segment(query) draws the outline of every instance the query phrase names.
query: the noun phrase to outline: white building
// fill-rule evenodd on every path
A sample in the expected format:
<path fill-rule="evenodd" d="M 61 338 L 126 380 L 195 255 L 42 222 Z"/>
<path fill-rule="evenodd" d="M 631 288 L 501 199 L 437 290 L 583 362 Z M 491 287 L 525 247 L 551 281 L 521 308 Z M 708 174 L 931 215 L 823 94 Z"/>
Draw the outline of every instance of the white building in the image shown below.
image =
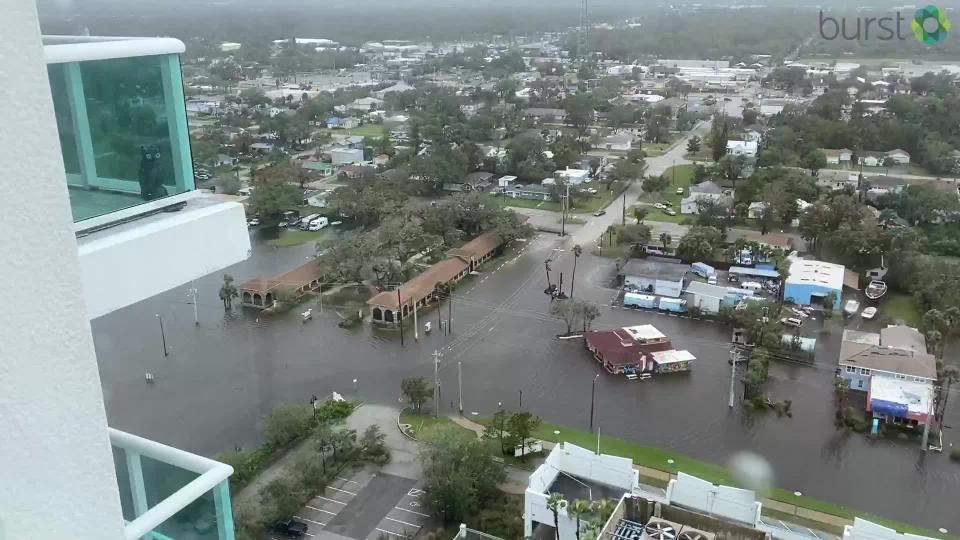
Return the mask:
<path fill-rule="evenodd" d="M 613 495 L 617 499 L 625 493 L 630 493 L 639 485 L 639 473 L 634 468 L 631 459 L 597 453 L 569 443 L 562 443 L 555 446 L 542 464 L 530 475 L 524 497 L 524 537 L 531 537 L 536 522 L 552 526 L 554 522 L 553 513 L 546 505 L 550 493 L 561 493 L 568 502 L 576 499 L 595 500 Z M 565 508 L 558 512 L 560 538 L 573 538 L 576 534 L 576 521 Z M 581 528 L 587 524 L 582 521 Z"/>
<path fill-rule="evenodd" d="M 363 161 L 363 149 L 347 148 L 337 148 L 330 150 L 330 154 L 333 165 L 344 165 L 348 164 L 359 163 Z"/>
<path fill-rule="evenodd" d="M 21 234 L 4 235 L 0 274 L 18 285 L 7 291 L 7 300 L 18 306 L 0 315 L 0 333 L 5 349 L 0 387 L 4 402 L 0 415 L 8 444 L 0 445 L 0 456 L 6 471 L 0 496 L 5 538 L 70 538 L 76 540 L 127 540 L 154 535 L 181 539 L 198 524 L 178 512 L 191 505 L 211 518 L 212 537 L 227 540 L 234 538 L 228 484 L 232 467 L 108 427 L 90 320 L 243 260 L 250 249 L 242 205 L 202 194 L 194 189 L 179 59 L 184 44 L 174 39 L 113 39 L 84 36 L 41 39 L 35 6 L 31 2 L 12 4 L 5 11 L 5 34 L 0 46 L 0 72 L 7 74 L 5 90 L 18 98 L 0 100 L 0 115 L 4 120 L 0 166 L 13 178 L 30 178 L 29 182 L 4 183 L 0 200 L 0 223 L 8 232 L 30 230 L 28 243 Z M 150 83 L 155 111 L 169 118 L 166 132 L 144 154 L 132 143 L 142 176 L 130 178 L 120 166 L 105 175 L 102 157 L 92 152 L 91 131 L 106 127 L 115 138 L 132 135 L 106 117 L 85 109 L 86 98 L 96 100 L 98 89 L 84 84 L 79 63 L 135 57 L 124 76 L 141 76 Z M 171 494 L 154 492 L 142 464 L 148 460 L 193 476 Z M 65 121 L 75 139 L 69 153 L 62 151 L 57 119 Z M 168 176 L 159 176 L 151 163 L 158 155 L 169 164 Z M 66 92 L 67 101 L 54 101 L 53 94 Z M 104 88 L 118 87 L 102 75 Z"/>
<path fill-rule="evenodd" d="M 238 50 L 242 47 L 242 43 L 230 42 L 222 42 L 219 47 L 222 52 L 229 52 L 233 51 Z"/>
<path fill-rule="evenodd" d="M 557 180 L 562 180 L 567 183 L 573 185 L 579 185 L 589 180 L 589 170 L 579 169 L 573 169 L 568 167 L 567 169 L 555 171 L 554 175 Z"/>
<path fill-rule="evenodd" d="M 727 154 L 736 155 L 740 155 L 752 158 L 756 156 L 758 148 L 758 142 L 754 140 L 741 141 L 739 140 L 728 140 L 726 149 Z"/>
<path fill-rule="evenodd" d="M 709 200 L 721 204 L 725 204 L 729 201 L 729 197 L 719 185 L 712 181 L 706 181 L 699 184 L 692 185 L 689 189 L 689 195 L 681 200 L 681 214 L 696 214 L 700 211 L 698 202 L 702 200 Z"/>

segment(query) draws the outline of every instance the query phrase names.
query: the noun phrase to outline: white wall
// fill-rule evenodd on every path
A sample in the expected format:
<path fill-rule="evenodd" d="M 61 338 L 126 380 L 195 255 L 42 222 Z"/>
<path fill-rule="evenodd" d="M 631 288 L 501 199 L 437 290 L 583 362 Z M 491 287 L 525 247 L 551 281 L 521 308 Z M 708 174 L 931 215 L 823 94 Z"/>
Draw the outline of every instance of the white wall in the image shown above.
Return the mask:
<path fill-rule="evenodd" d="M 68 538 L 76 540 L 114 540 L 123 538 L 121 510 L 92 335 L 82 296 L 79 261 L 35 5 L 27 1 L 3 2 L 4 30 L 0 46 L 0 113 L 4 127 L 0 132 L 0 169 L 5 173 L 0 185 L 0 253 L 0 275 L 8 285 L 4 292 L 7 309 L 0 311 L 0 415 L 4 443 L 0 445 L 0 534 L 10 538 Z"/>
<path fill-rule="evenodd" d="M 240 203 L 223 201 L 213 196 L 201 196 L 198 191 L 197 198 L 189 200 L 185 209 L 172 213 L 162 213 L 92 234 L 78 241 L 83 281 L 83 296 L 91 319 L 119 309 L 222 269 L 247 258 L 251 246 L 244 211 Z"/>
<path fill-rule="evenodd" d="M 674 504 L 705 513 L 730 519 L 755 526 L 760 517 L 761 505 L 756 499 L 756 495 L 753 491 L 727 486 L 717 485 L 693 476 L 681 472 L 669 483 L 666 496 L 670 505 Z"/>

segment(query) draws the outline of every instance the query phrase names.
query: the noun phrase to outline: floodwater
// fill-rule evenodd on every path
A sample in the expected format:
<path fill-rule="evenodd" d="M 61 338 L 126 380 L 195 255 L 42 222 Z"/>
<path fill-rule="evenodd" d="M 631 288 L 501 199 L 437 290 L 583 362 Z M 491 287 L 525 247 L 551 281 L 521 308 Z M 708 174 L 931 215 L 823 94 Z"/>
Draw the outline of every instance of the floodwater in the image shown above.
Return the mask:
<path fill-rule="evenodd" d="M 567 285 L 573 257 L 558 238 L 542 236 L 523 245 L 521 255 L 498 260 L 458 288 L 454 301 L 452 335 L 439 333 L 436 310 L 421 313 L 420 324 L 433 320 L 433 332 L 414 341 L 408 326 L 402 348 L 399 332 L 365 326 L 347 330 L 337 327 L 338 316 L 327 306 L 309 322 L 301 322 L 297 309 L 274 318 L 239 308 L 226 315 L 217 296 L 221 274 L 198 279 L 200 326 L 194 326 L 192 306 L 186 303 L 186 285 L 92 322 L 110 425 L 208 456 L 237 446 L 250 447 L 260 441 L 260 419 L 279 403 L 306 403 L 312 394 L 324 395 L 334 391 L 375 403 L 398 403 L 401 378 L 433 375 L 433 350 L 441 351 L 441 413 L 457 411 L 457 363 L 462 365 L 464 414 L 490 415 L 499 406 L 517 408 L 522 394 L 522 407 L 554 422 L 584 429 L 589 425 L 591 379 L 598 373 L 595 422 L 603 432 L 721 464 L 738 451 L 751 450 L 770 460 L 779 487 L 919 525 L 960 530 L 956 503 L 960 488 L 960 466 L 950 463 L 946 454 L 922 454 L 916 444 L 872 440 L 833 427 L 832 379 L 840 335 L 821 334 L 816 367 L 773 365 L 766 390 L 775 400 L 792 399 L 792 419 L 727 407 L 729 383 L 728 330 L 721 325 L 605 307 L 594 328 L 651 323 L 697 357 L 693 371 L 636 383 L 601 372 L 577 340 L 555 340 L 566 327 L 550 317 L 543 260 L 552 255 L 554 283 L 562 271 Z M 258 242 L 250 259 L 227 270 L 239 281 L 285 271 L 313 253 L 313 245 L 276 249 Z M 612 261 L 585 255 L 578 262 L 575 296 L 607 305 L 615 292 L 607 287 Z M 960 425 L 960 409 L 955 396 L 944 423 Z M 157 314 L 162 314 L 170 356 L 163 357 Z M 143 381 L 146 371 L 156 375 L 152 386 Z M 956 437 L 952 429 L 945 430 L 946 445 Z"/>

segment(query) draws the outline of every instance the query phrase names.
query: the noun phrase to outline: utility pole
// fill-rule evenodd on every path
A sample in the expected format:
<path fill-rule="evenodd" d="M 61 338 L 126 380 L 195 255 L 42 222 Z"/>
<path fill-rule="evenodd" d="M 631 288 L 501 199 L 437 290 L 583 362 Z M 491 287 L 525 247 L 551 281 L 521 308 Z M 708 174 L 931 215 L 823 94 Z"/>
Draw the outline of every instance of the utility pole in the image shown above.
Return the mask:
<path fill-rule="evenodd" d="M 413 312 L 414 337 L 415 341 L 418 341 L 418 331 L 417 308 L 417 302 L 415 299 L 414 303 Z"/>
<path fill-rule="evenodd" d="M 561 237 L 565 236 L 565 223 L 568 204 L 569 192 L 569 185 L 567 185 L 565 195 L 562 196 L 561 215 Z"/>
<path fill-rule="evenodd" d="M 731 350 L 731 372 L 728 405 L 729 408 L 733 408 L 735 399 L 734 397 L 735 387 L 735 376 L 737 360 L 739 359 L 739 354 L 735 350 Z"/>
<path fill-rule="evenodd" d="M 598 373 L 592 381 L 591 401 L 590 412 L 590 431 L 593 432 L 594 422 L 595 398 L 595 389 L 596 383 L 599 377 Z"/>
<path fill-rule="evenodd" d="M 462 386 L 462 362 L 458 360 L 458 406 L 459 412 L 462 417 L 463 411 Z"/>
<path fill-rule="evenodd" d="M 928 445 L 929 431 L 930 425 L 933 415 L 933 406 L 934 402 L 933 397 L 933 391 L 931 390 L 929 397 L 930 404 L 928 405 L 927 418 L 924 424 L 924 428 L 922 437 L 921 450 L 925 452 L 928 450 Z"/>
<path fill-rule="evenodd" d="M 438 417 L 439 405 L 439 383 L 438 374 L 440 358 L 443 354 L 436 350 L 435 350 L 433 354 L 434 360 L 434 414 L 435 418 Z"/>
<path fill-rule="evenodd" d="M 520 389 L 519 391 L 518 389 L 519 395 L 519 399 L 518 410 L 522 410 L 522 389 Z"/>
<path fill-rule="evenodd" d="M 165 333 L 162 318 L 160 314 L 156 314 L 156 318 L 159 320 L 159 324 L 161 333 L 163 352 L 165 357 L 169 356 L 167 347 L 165 339 Z"/>
<path fill-rule="evenodd" d="M 622 221 L 621 225 L 625 227 L 626 211 L 626 189 L 623 194 L 622 202 Z"/>
<path fill-rule="evenodd" d="M 448 312 L 447 333 L 452 335 L 452 307 L 453 291 L 450 287 L 448 294 Z"/>
<path fill-rule="evenodd" d="M 397 288 L 398 310 L 397 308 L 397 319 L 399 323 L 400 334 L 401 346 L 405 345 L 404 344 L 403 322 L 402 319 L 402 308 L 401 293 L 399 285 Z"/>
<path fill-rule="evenodd" d="M 188 291 L 192 298 L 193 309 L 194 315 L 195 325 L 199 325 L 198 313 L 197 296 L 198 291 L 195 287 L 193 282 L 191 282 L 191 287 Z"/>
<path fill-rule="evenodd" d="M 318 290 L 319 306 L 319 312 L 322 313 L 323 307 L 323 283 L 321 283 Z"/>

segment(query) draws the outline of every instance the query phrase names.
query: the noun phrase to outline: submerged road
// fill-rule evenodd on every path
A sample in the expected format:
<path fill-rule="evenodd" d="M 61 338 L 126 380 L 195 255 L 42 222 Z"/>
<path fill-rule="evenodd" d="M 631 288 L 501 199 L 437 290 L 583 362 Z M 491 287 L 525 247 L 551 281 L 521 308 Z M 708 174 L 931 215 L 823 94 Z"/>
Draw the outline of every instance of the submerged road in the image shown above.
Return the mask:
<path fill-rule="evenodd" d="M 432 377 L 432 351 L 442 350 L 440 412 L 456 411 L 457 361 L 462 363 L 465 412 L 490 415 L 501 401 L 506 408 L 516 408 L 523 391 L 523 407 L 551 421 L 586 430 L 589 419 L 590 380 L 600 371 L 577 340 L 556 340 L 565 324 L 550 317 L 543 260 L 553 258 L 552 281 L 563 271 L 566 287 L 572 271 L 571 241 L 541 234 L 465 281 L 454 300 L 452 336 L 437 331 L 414 342 L 409 332 L 402 348 L 396 331 L 370 328 L 340 329 L 328 306 L 309 323 L 302 323 L 296 311 L 276 317 L 261 317 L 250 309 L 225 314 L 217 296 L 221 274 L 198 280 L 200 325 L 194 326 L 185 286 L 92 321 L 109 421 L 115 427 L 209 456 L 237 445 L 248 448 L 260 442 L 260 419 L 281 403 L 306 403 L 311 395 L 336 391 L 374 403 L 397 404 L 400 379 L 412 376 Z M 727 357 L 728 329 L 716 324 L 610 308 L 612 261 L 584 254 L 577 264 L 575 297 L 603 306 L 595 328 L 651 323 L 698 359 L 692 372 L 639 383 L 603 374 L 597 383 L 597 423 L 603 432 L 721 464 L 738 451 L 751 449 L 772 463 L 778 486 L 874 513 L 930 527 L 960 530 L 956 502 L 960 489 L 960 467 L 950 463 L 946 454 L 921 454 L 915 444 L 871 440 L 833 428 L 832 382 L 839 335 L 820 335 L 817 368 L 773 366 L 767 390 L 776 400 L 793 399 L 793 419 L 726 407 L 729 376 Z M 275 249 L 258 242 L 250 259 L 227 270 L 239 281 L 289 268 L 313 252 L 313 246 Z M 170 357 L 163 357 L 156 317 L 163 314 Z M 955 398 L 947 413 L 946 425 L 960 425 L 960 409 Z M 437 318 L 435 310 L 422 313 L 421 323 Z M 154 372 L 157 383 L 146 385 L 143 373 Z M 954 431 L 947 429 L 946 444 L 955 439 Z"/>

